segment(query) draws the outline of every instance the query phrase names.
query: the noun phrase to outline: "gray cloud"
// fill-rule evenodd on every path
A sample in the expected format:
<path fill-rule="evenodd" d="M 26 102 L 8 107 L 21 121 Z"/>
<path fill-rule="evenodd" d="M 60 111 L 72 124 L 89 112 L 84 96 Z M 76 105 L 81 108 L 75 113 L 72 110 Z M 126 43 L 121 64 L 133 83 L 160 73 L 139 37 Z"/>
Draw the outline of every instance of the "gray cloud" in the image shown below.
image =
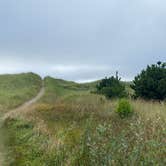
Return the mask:
<path fill-rule="evenodd" d="M 166 23 L 165 19 L 166 15 L 166 2 L 163 0 L 141 0 L 137 1 L 129 0 L 124 1 L 118 0 L 83 0 L 73 0 L 69 1 L 61 0 L 27 0 L 2 0 L 0 3 L 0 18 L 1 22 L 0 33 L 0 73 L 4 73 L 8 72 L 12 73 L 17 72 L 32 71 L 37 72 L 43 76 L 50 75 L 71 80 L 88 80 L 97 79 L 109 75 L 114 74 L 118 69 L 123 79 L 131 79 L 143 68 L 150 63 L 154 63 L 159 60 L 165 60 L 166 48 L 165 50 L 166 36 Z"/>

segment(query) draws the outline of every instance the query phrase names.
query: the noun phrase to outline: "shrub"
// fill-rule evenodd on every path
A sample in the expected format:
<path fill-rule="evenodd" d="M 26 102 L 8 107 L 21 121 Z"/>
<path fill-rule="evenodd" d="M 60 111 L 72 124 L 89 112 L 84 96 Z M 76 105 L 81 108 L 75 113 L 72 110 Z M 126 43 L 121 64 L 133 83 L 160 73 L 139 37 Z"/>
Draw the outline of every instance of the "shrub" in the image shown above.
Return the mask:
<path fill-rule="evenodd" d="M 105 79 L 102 79 L 100 83 L 96 86 L 97 90 L 97 94 L 98 93 L 105 95 L 108 98 L 116 98 L 121 97 L 119 98 L 126 97 L 127 95 L 127 94 L 125 90 L 125 86 L 121 83 L 120 78 L 118 78 L 117 74 L 116 77 L 113 76 L 109 78 L 106 77 Z"/>
<path fill-rule="evenodd" d="M 134 80 L 133 85 L 131 85 L 131 89 L 132 87 L 135 91 L 135 97 L 141 97 L 147 99 L 151 99 L 164 100 L 166 97 L 166 63 L 157 62 L 159 63 L 155 64 L 154 64 L 150 66 L 147 66 L 146 70 L 142 70 L 142 72 L 138 75 L 136 76 Z"/>
<path fill-rule="evenodd" d="M 133 111 L 131 106 L 128 100 L 126 99 L 122 99 L 120 100 L 119 101 L 118 106 L 116 111 L 122 119 L 123 118 L 124 118 L 129 116 L 129 114 L 130 116 Z"/>

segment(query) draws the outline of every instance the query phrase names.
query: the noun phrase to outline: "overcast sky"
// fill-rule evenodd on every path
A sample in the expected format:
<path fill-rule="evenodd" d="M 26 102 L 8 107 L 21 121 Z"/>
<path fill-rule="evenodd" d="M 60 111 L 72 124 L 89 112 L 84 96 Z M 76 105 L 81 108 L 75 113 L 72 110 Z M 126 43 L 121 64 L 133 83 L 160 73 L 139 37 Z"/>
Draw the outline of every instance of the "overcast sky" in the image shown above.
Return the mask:
<path fill-rule="evenodd" d="M 132 80 L 137 73 L 148 64 L 166 60 L 166 0 L 0 0 L 0 73 L 15 73 L 31 71 L 39 73 L 42 76 L 48 75 L 69 80 L 80 81 L 87 81 L 97 79 L 114 74 L 117 69 L 123 80 Z"/>

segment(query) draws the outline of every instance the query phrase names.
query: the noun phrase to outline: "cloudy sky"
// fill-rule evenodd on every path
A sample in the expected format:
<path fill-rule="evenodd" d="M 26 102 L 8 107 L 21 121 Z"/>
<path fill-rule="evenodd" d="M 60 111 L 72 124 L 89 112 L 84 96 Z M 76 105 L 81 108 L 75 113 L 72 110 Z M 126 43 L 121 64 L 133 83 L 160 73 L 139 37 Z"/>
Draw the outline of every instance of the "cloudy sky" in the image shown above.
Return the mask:
<path fill-rule="evenodd" d="M 69 80 L 80 81 L 87 81 L 97 79 L 114 74 L 117 69 L 124 80 L 131 80 L 143 68 L 148 64 L 154 63 L 159 60 L 164 62 L 166 59 L 166 0 L 0 0 L 0 73 L 15 73 L 31 71 L 36 72 L 43 76 L 48 75 Z"/>

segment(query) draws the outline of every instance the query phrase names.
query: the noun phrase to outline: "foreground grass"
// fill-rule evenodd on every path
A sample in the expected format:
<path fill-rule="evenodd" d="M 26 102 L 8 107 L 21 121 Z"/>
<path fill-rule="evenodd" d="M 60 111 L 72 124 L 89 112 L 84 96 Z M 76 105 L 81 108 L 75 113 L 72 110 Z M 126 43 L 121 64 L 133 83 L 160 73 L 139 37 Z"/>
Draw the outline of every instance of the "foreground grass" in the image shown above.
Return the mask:
<path fill-rule="evenodd" d="M 23 73 L 25 74 L 5 75 L 0 75 L 0 118 L 1 118 L 5 112 L 18 106 L 30 99 L 38 93 L 41 87 L 42 82 L 40 77 L 38 75 L 31 73 Z M 7 146 L 4 145 L 5 140 L 7 140 L 8 132 L 7 134 L 6 129 L 1 127 L 2 123 L 2 120 L 0 119 L 0 161 L 0 165 L 5 165 L 5 156 L 7 161 L 9 161 L 11 160 L 7 158 L 11 156 L 9 156 Z"/>
<path fill-rule="evenodd" d="M 102 96 L 91 94 L 86 86 L 61 80 L 55 80 L 51 78 L 45 78 L 46 93 L 43 99 L 19 117 L 11 117 L 6 120 L 4 127 L 9 134 L 9 138 L 6 144 L 10 151 L 12 157 L 9 164 L 18 166 L 27 165 L 45 165 L 49 166 L 56 165 L 71 165 L 76 166 L 80 165 L 84 166 L 103 165 L 165 165 L 166 161 L 165 157 L 166 153 L 166 105 L 163 103 L 151 102 L 147 102 L 139 100 L 134 101 L 130 101 L 134 110 L 133 116 L 126 119 L 121 119 L 115 112 L 117 101 L 108 101 Z"/>
<path fill-rule="evenodd" d="M 25 73 L 25 74 L 7 75 L 0 75 L 0 112 L 10 109 L 14 108 L 28 100 L 37 94 L 41 87 L 42 82 L 40 77 L 38 75 L 31 73 Z"/>

